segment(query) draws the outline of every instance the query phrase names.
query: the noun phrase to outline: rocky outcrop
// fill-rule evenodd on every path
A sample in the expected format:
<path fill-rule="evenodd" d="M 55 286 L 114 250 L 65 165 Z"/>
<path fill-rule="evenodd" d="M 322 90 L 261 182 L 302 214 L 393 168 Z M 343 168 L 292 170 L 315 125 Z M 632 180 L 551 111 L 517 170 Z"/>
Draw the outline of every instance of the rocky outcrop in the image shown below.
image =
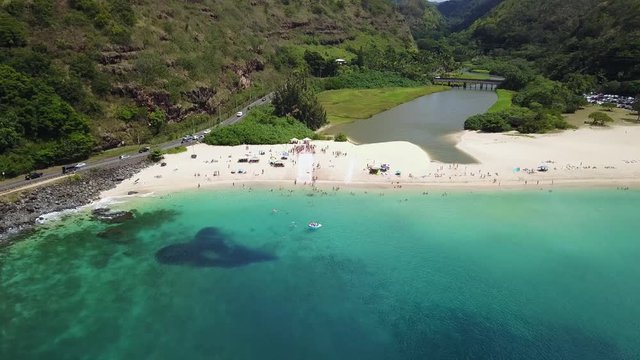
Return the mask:
<path fill-rule="evenodd" d="M 92 217 L 97 220 L 110 224 L 121 223 L 130 220 L 134 218 L 134 213 L 131 211 L 114 211 L 108 208 L 97 208 L 92 211 Z"/>
<path fill-rule="evenodd" d="M 140 106 L 144 107 L 151 112 L 159 108 L 165 112 L 167 116 L 167 120 L 175 122 L 181 120 L 184 116 L 182 107 L 179 105 L 174 105 L 171 100 L 169 93 L 163 90 L 149 90 L 133 84 L 123 84 L 112 87 L 112 94 L 118 96 L 131 98 Z"/>
<path fill-rule="evenodd" d="M 188 101 L 194 104 L 199 107 L 203 108 L 207 108 L 209 102 L 217 92 L 216 90 L 208 87 L 199 87 L 182 93 L 183 97 Z"/>
<path fill-rule="evenodd" d="M 38 219 L 45 214 L 76 208 L 90 203 L 98 199 L 100 192 L 113 188 L 121 181 L 132 176 L 147 165 L 146 160 L 134 159 L 132 162 L 118 167 L 104 168 L 80 173 L 76 176 L 54 184 L 41 186 L 35 189 L 22 193 L 16 201 L 5 202 L 0 198 L 0 245 L 7 243 L 16 235 L 33 227 Z M 130 216 L 126 214 L 106 213 L 105 218 L 110 217 L 114 220 L 122 220 Z"/>
<path fill-rule="evenodd" d="M 98 151 L 102 151 L 124 145 L 124 141 L 120 138 L 113 134 L 109 133 L 105 133 L 100 135 L 100 140 L 99 145 L 93 150 Z"/>
<path fill-rule="evenodd" d="M 250 77 L 253 72 L 263 71 L 265 67 L 265 63 L 261 60 L 257 58 L 253 58 L 245 63 L 244 65 L 234 64 L 229 65 L 225 67 L 225 70 L 229 70 L 235 73 L 239 78 L 239 89 L 243 90 L 248 89 L 251 85 L 251 79 Z"/>
<path fill-rule="evenodd" d="M 133 59 L 137 57 L 138 53 L 137 51 L 133 52 L 128 52 L 124 53 L 118 52 L 101 52 L 99 63 L 103 65 L 116 64 L 120 63 L 123 61 Z"/>

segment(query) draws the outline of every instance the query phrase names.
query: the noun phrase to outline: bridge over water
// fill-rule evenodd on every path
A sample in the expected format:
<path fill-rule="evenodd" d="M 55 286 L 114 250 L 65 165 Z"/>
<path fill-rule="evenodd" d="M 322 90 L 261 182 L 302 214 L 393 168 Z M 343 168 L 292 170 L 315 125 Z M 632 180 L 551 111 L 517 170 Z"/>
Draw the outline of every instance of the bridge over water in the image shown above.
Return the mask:
<path fill-rule="evenodd" d="M 487 90 L 492 91 L 496 89 L 504 80 L 503 78 L 498 78 L 496 77 L 488 79 L 455 78 L 447 77 L 436 77 L 433 81 L 434 84 L 445 85 L 453 87 L 458 87 L 466 89 L 483 90 Z"/>

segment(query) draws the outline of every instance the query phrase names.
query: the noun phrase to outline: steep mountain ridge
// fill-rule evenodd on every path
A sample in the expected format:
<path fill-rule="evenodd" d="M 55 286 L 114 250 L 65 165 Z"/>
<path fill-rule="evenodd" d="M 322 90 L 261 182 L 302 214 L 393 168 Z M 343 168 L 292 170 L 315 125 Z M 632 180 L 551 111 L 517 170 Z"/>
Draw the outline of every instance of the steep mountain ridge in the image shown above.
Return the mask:
<path fill-rule="evenodd" d="M 566 74 L 576 72 L 596 75 L 603 79 L 622 81 L 640 79 L 640 8 L 640 0 L 506 0 L 485 17 L 474 23 L 470 28 L 473 39 L 477 40 L 483 51 L 495 55 L 507 54 L 534 61 L 550 76 L 560 79 Z"/>
<path fill-rule="evenodd" d="M 455 32 L 465 29 L 470 26 L 473 22 L 489 13 L 489 12 L 504 0 L 449 0 L 437 4 L 437 8 L 438 10 L 446 20 L 449 30 Z"/>

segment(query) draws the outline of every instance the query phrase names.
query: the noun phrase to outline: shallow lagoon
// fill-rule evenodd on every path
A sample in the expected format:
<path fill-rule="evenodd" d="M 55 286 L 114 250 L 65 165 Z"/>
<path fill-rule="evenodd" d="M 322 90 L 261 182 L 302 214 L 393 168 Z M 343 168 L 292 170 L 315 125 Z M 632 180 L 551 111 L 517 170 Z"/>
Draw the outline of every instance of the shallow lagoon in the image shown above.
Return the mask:
<path fill-rule="evenodd" d="M 138 209 L 136 220 L 115 226 L 92 221 L 85 215 L 77 215 L 53 224 L 21 242 L 0 250 L 0 357 L 8 359 L 120 359 L 124 358 L 203 359 L 305 358 L 310 359 L 460 359 L 626 359 L 639 357 L 640 299 L 640 248 L 637 209 L 640 191 L 565 190 L 550 192 L 451 193 L 383 192 L 357 190 L 327 194 L 265 190 L 184 193 L 122 205 Z M 158 251 L 177 244 L 191 244 L 199 239 L 210 241 L 198 255 L 211 259 L 234 259 L 235 266 L 199 266 L 195 263 L 160 261 Z M 314 233 L 305 227 L 308 221 L 319 220 L 324 226 Z"/>
<path fill-rule="evenodd" d="M 391 141 L 409 141 L 421 147 L 435 160 L 446 163 L 472 163 L 476 160 L 464 152 L 456 148 L 457 140 L 453 135 L 463 130 L 465 120 L 472 115 L 483 113 L 497 100 L 497 95 L 490 91 L 464 90 L 458 89 L 427 95 L 373 116 L 369 119 L 361 120 L 332 127 L 329 132 L 336 134 L 342 132 L 358 143 L 371 143 Z"/>

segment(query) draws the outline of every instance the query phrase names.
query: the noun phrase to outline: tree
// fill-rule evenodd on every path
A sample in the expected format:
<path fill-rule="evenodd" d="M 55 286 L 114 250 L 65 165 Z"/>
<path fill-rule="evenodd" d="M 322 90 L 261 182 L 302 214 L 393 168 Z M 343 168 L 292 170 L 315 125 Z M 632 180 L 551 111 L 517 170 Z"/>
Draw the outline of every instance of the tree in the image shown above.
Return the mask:
<path fill-rule="evenodd" d="M 309 129 L 316 130 L 326 123 L 326 113 L 317 98 L 315 94 L 308 84 L 306 80 L 299 75 L 291 77 L 282 85 L 277 88 L 272 102 L 274 106 L 274 111 L 277 116 L 285 116 L 289 115 L 305 124 Z"/>
<path fill-rule="evenodd" d="M 635 100 L 632 105 L 632 109 L 635 111 L 636 111 L 638 117 L 637 121 L 640 122 L 640 94 L 635 97 Z"/>
<path fill-rule="evenodd" d="M 96 68 L 95 63 L 90 57 L 85 54 L 77 54 L 71 61 L 69 68 L 70 72 L 75 73 L 78 77 L 90 80 L 92 80 L 96 75 L 98 73 Z"/>
<path fill-rule="evenodd" d="M 554 110 L 560 112 L 574 112 L 584 103 L 584 99 L 570 91 L 565 85 L 559 82 L 550 80 L 541 76 L 537 76 L 534 80 L 529 83 L 514 97 L 513 102 L 518 105 L 531 108 L 532 104 L 537 103 L 541 104 L 543 108 Z"/>
<path fill-rule="evenodd" d="M 596 126 L 605 126 L 606 123 L 615 121 L 610 117 L 610 116 L 602 112 L 592 112 L 588 117 L 592 120 L 590 124 Z"/>
<path fill-rule="evenodd" d="M 577 73 L 572 73 L 567 75 L 563 79 L 563 81 L 569 89 L 570 89 L 575 93 L 573 94 L 582 95 L 594 90 L 597 86 L 597 80 L 596 76 Z"/>
<path fill-rule="evenodd" d="M 54 2 L 47 0 L 34 0 L 31 5 L 31 11 L 35 19 L 35 25 L 42 26 L 49 26 L 52 19 L 54 15 Z"/>
<path fill-rule="evenodd" d="M 604 103 L 601 105 L 604 110 L 607 111 L 611 112 L 613 108 L 615 108 L 618 106 L 614 103 Z"/>
<path fill-rule="evenodd" d="M 307 50 L 304 55 L 305 62 L 308 64 L 311 74 L 317 77 L 328 77 L 335 76 L 337 72 L 338 66 L 333 59 L 326 59 L 319 53 L 315 51 L 311 51 Z"/>
<path fill-rule="evenodd" d="M 155 134 L 158 134 L 166 124 L 166 114 L 160 109 L 156 109 L 155 111 L 149 114 L 149 126 L 151 127 Z"/>
<path fill-rule="evenodd" d="M 0 118 L 0 154 L 16 146 L 20 142 L 20 138 L 18 133 L 16 132 L 14 128 L 3 124 Z"/>
<path fill-rule="evenodd" d="M 155 149 L 148 155 L 148 159 L 153 162 L 158 162 L 164 159 L 164 153 L 161 151 L 163 150 Z"/>
<path fill-rule="evenodd" d="M 69 0 L 68 3 L 70 7 L 74 9 L 82 12 L 92 18 L 96 16 L 100 10 L 100 7 L 96 1 L 92 0 Z"/>
<path fill-rule="evenodd" d="M 304 59 L 309 67 L 310 72 L 313 76 L 320 77 L 323 75 L 326 62 L 324 58 L 319 52 L 306 50 L 304 54 Z"/>
<path fill-rule="evenodd" d="M 344 133 L 339 133 L 335 136 L 334 140 L 337 142 L 345 142 L 349 139 L 348 138 Z"/>
<path fill-rule="evenodd" d="M 131 5 L 131 2 L 127 0 L 111 0 L 109 6 L 109 10 L 114 19 L 115 19 L 122 24 L 129 27 L 134 25 L 136 20 L 135 18 L 135 14 Z"/>
<path fill-rule="evenodd" d="M 8 14 L 0 12 L 0 47 L 15 47 L 24 46 L 26 42 L 25 37 L 25 31 L 23 25 L 14 18 Z"/>

